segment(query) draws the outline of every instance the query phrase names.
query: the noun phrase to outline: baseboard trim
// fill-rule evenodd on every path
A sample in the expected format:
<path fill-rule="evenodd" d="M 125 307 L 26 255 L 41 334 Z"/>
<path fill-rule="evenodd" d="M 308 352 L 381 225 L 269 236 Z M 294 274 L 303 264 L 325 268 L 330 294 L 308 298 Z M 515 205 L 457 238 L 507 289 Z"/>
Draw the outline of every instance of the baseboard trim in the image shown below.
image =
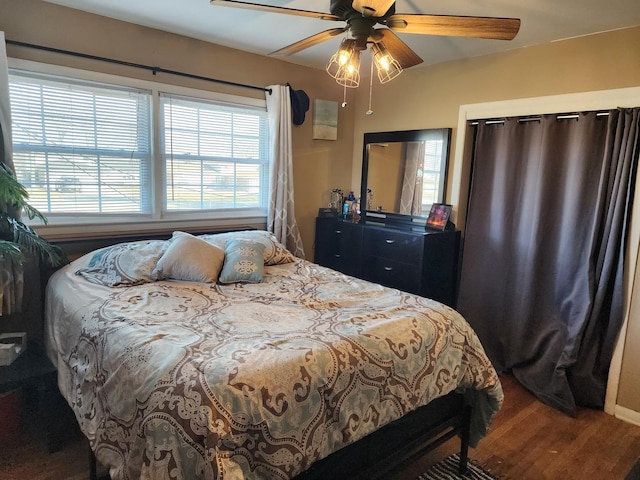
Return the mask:
<path fill-rule="evenodd" d="M 640 426 L 640 412 L 635 411 L 621 406 L 616 404 L 615 409 L 615 417 L 619 419 L 635 425 Z"/>

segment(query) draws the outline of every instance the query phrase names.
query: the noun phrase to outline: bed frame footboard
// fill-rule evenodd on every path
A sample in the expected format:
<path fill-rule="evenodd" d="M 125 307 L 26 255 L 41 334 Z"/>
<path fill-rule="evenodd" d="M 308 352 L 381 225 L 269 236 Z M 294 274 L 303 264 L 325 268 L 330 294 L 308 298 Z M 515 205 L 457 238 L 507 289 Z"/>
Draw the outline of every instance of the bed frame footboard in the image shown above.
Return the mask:
<path fill-rule="evenodd" d="M 435 400 L 415 411 L 410 413 L 362 439 L 313 464 L 310 469 L 295 477 L 295 480 L 318 480 L 330 478 L 335 479 L 366 480 L 387 478 L 393 473 L 430 451 L 435 449 L 455 436 L 460 436 L 461 442 L 459 470 L 461 474 L 467 471 L 468 452 L 470 433 L 471 407 L 465 404 L 463 396 L 454 392 Z"/>

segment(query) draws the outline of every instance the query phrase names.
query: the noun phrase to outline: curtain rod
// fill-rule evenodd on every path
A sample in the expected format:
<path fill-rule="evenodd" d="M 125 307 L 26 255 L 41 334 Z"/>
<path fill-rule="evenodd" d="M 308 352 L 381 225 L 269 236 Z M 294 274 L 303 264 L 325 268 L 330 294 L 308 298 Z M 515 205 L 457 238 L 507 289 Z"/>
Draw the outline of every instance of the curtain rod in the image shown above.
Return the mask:
<path fill-rule="evenodd" d="M 558 114 L 556 118 L 557 120 L 566 119 L 575 119 L 579 118 L 579 114 Z M 518 119 L 518 122 L 537 121 L 543 117 L 537 116 L 533 116 L 531 117 L 523 117 Z M 503 119 L 495 119 L 491 120 L 489 119 L 484 122 L 488 125 L 491 124 L 500 124 L 506 121 Z M 609 116 L 609 112 L 597 112 L 595 116 Z M 478 125 L 479 121 L 472 121 L 468 123 L 471 125 Z"/>
<path fill-rule="evenodd" d="M 159 67 L 129 62 L 103 57 L 49 47 L 22 42 L 13 40 L 5 39 L 6 44 L 23 47 L 41 50 L 49 52 L 68 55 L 92 60 L 96 60 L 130 67 L 138 68 L 150 71 L 155 75 L 158 73 L 163 73 L 222 84 L 226 85 L 263 91 L 272 94 L 272 89 L 244 84 L 218 79 L 166 69 Z"/>

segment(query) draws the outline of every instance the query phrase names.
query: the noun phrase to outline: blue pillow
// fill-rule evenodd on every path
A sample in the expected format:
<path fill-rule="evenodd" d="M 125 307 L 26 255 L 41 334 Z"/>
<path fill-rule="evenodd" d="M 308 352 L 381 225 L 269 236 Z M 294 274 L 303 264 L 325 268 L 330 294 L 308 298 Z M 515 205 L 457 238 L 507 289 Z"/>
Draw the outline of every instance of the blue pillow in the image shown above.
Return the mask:
<path fill-rule="evenodd" d="M 264 251 L 265 247 L 262 243 L 238 239 L 232 239 L 227 242 L 225 246 L 225 258 L 223 267 L 217 282 L 225 284 L 241 282 L 250 283 L 262 283 L 264 276 Z"/>

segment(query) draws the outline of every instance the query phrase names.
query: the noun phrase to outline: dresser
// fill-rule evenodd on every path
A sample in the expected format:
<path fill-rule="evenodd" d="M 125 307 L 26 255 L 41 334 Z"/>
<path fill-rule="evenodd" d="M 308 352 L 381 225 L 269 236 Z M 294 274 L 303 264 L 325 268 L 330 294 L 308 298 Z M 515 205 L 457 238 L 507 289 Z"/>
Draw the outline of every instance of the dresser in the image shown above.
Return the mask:
<path fill-rule="evenodd" d="M 455 308 L 457 293 L 458 263 L 460 239 L 460 231 L 425 231 L 424 226 L 397 224 L 389 224 L 377 221 L 358 223 L 339 217 L 317 217 L 316 222 L 315 249 L 315 262 L 346 274 L 433 299 Z"/>

